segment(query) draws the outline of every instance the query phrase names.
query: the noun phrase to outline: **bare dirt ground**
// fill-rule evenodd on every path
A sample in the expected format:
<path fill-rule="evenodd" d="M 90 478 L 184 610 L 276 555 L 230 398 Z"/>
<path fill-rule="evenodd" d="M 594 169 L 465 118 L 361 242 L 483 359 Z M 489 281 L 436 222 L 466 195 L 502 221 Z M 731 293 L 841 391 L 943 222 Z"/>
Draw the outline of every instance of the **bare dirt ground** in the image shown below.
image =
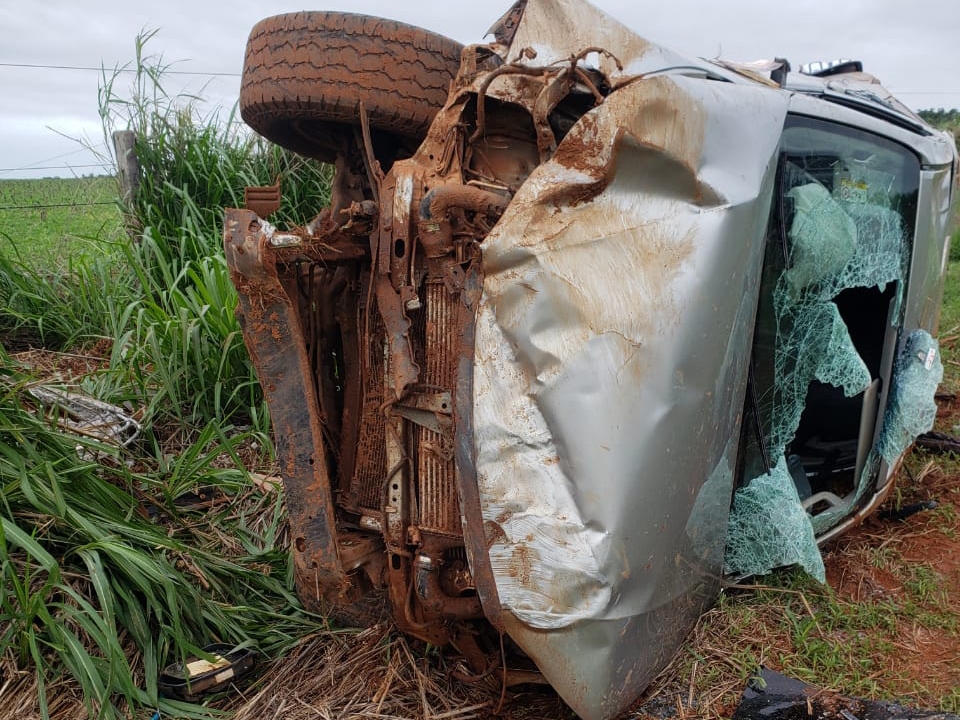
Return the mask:
<path fill-rule="evenodd" d="M 956 623 L 960 613 L 960 534 L 955 515 L 952 529 L 944 516 L 922 511 L 897 523 L 897 527 L 874 518 L 836 542 L 826 555 L 828 583 L 840 597 L 855 602 L 887 602 L 901 604 L 910 601 L 908 595 L 930 593 L 929 599 L 953 615 L 954 627 L 930 627 L 916 617 L 904 616 L 889 632 L 886 638 L 892 649 L 887 656 L 884 671 L 892 678 L 902 677 L 902 681 L 893 681 L 891 687 L 899 688 L 898 695 L 912 695 L 918 686 L 927 687 L 931 694 L 946 693 L 960 686 L 960 636 Z M 951 502 L 954 508 L 960 507 L 960 474 L 946 474 L 934 464 L 914 487 L 903 487 L 906 502 L 934 500 L 941 504 Z M 913 588 L 905 587 L 903 572 L 896 573 L 890 565 L 921 570 Z M 929 579 L 929 592 L 922 587 L 925 578 Z"/>
<path fill-rule="evenodd" d="M 878 535 L 874 529 L 879 521 L 874 519 L 840 541 L 829 557 L 831 573 L 827 578 L 839 593 L 857 600 L 865 585 L 856 578 L 870 579 L 881 592 L 897 597 L 905 588 L 889 581 L 883 569 L 872 565 L 856 568 L 857 547 L 879 542 L 878 548 L 893 547 L 907 566 L 930 569 L 932 601 L 941 607 L 946 626 L 937 631 L 911 622 L 901 622 L 895 630 L 896 647 L 899 651 L 889 655 L 890 667 L 921 684 L 960 696 L 960 463 L 955 455 L 936 457 L 915 453 L 911 465 L 917 467 L 924 463 L 918 476 L 900 484 L 900 496 L 893 499 L 888 505 L 898 501 L 901 506 L 920 501 L 933 501 L 939 504 L 939 511 L 919 513 L 906 519 L 891 531 L 888 523 Z M 938 427 L 955 435 L 960 424 L 960 395 L 950 394 L 939 397 Z"/>

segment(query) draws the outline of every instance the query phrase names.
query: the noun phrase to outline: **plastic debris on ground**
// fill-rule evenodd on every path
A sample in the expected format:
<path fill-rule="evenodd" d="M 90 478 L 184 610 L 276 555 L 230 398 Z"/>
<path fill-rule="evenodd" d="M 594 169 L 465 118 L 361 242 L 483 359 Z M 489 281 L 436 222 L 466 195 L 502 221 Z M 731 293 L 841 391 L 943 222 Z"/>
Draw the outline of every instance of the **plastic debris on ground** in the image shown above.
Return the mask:
<path fill-rule="evenodd" d="M 844 696 L 832 691 L 807 684 L 763 667 L 758 673 L 749 680 L 731 720 L 960 720 L 960 716 L 944 712 L 911 709 L 891 702 L 875 701 Z"/>
<path fill-rule="evenodd" d="M 187 701 L 195 701 L 203 694 L 222 691 L 251 672 L 255 664 L 255 654 L 251 649 L 220 643 L 203 647 L 203 656 L 192 656 L 183 663 L 175 663 L 166 667 L 159 678 L 158 687 L 163 695 Z"/>
<path fill-rule="evenodd" d="M 127 447 L 137 440 L 142 429 L 140 424 L 122 408 L 104 402 L 84 394 L 68 391 L 48 386 L 36 385 L 28 389 L 29 394 L 43 405 L 59 413 L 57 420 L 58 425 L 67 431 L 111 445 Z"/>

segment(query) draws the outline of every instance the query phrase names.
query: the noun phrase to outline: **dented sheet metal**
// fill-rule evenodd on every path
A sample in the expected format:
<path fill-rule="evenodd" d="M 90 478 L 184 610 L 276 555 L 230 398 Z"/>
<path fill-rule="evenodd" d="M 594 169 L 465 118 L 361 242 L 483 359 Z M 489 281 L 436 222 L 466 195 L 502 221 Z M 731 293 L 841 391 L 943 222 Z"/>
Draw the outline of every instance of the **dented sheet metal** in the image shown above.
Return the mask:
<path fill-rule="evenodd" d="M 516 4 L 514 8 L 521 7 L 522 17 L 519 24 L 513 31 L 505 57 L 509 61 L 523 60 L 528 65 L 545 66 L 568 62 L 571 57 L 581 56 L 588 50 L 595 51 L 595 62 L 599 70 L 616 85 L 625 82 L 635 81 L 648 74 L 674 69 L 704 73 L 711 72 L 707 64 L 684 56 L 640 36 L 623 24 L 589 4 L 580 0 L 535 0 Z"/>
<path fill-rule="evenodd" d="M 755 284 L 776 149 L 785 112 L 783 98 L 749 86 L 716 93 L 707 81 L 681 77 L 658 77 L 617 92 L 572 130 L 553 158 L 531 176 L 484 245 L 485 284 L 477 325 L 474 408 L 477 467 L 485 520 L 499 539 L 489 548 L 502 604 L 533 628 L 557 628 L 585 620 L 641 614 L 686 591 L 693 577 L 720 569 L 692 556 L 681 559 L 688 572 L 674 573 L 678 558 L 662 549 L 683 546 L 684 528 L 702 486 L 720 464 L 726 442 L 736 433 L 746 377 L 745 347 L 751 332 L 755 299 L 730 289 Z M 742 108 L 749 103 L 765 134 L 741 123 Z M 629 542 L 635 528 L 647 528 L 650 544 Z M 719 507 L 715 521 L 725 523 L 725 508 Z M 671 477 L 666 493 L 659 478 Z"/>
<path fill-rule="evenodd" d="M 609 633 L 626 633 L 642 646 L 655 639 L 646 624 L 664 612 L 680 635 L 691 625 L 722 566 L 721 546 L 698 542 L 700 534 L 725 525 L 735 454 L 727 451 L 739 428 L 756 297 L 736 290 L 757 284 L 777 147 L 786 111 L 785 97 L 755 86 L 725 86 L 700 78 L 665 74 L 623 87 L 581 120 L 549 160 L 531 175 L 484 244 L 484 293 L 478 313 L 474 378 L 474 426 L 478 480 L 491 560 L 501 605 L 516 618 L 510 634 L 537 658 L 564 655 L 566 663 L 541 663 L 548 678 L 585 696 L 577 708 L 602 706 L 608 712 L 649 682 L 649 658 L 633 653 L 630 641 L 585 663 L 577 658 L 591 644 L 609 648 Z M 563 56 L 576 40 L 563 34 L 567 27 L 607 27 L 599 17 L 572 26 L 531 11 L 530 4 L 517 38 L 538 37 L 538 57 L 551 40 Z M 743 123 L 745 109 L 755 122 Z"/>

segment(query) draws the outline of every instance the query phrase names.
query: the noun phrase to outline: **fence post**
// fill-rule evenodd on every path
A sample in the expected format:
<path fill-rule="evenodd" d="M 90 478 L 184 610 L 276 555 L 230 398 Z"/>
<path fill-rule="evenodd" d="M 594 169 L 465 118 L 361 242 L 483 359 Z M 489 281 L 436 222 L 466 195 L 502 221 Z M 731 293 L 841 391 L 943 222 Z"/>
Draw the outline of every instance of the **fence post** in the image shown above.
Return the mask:
<path fill-rule="evenodd" d="M 139 188 L 139 164 L 135 150 L 135 132 L 131 130 L 121 130 L 113 132 L 113 137 L 115 156 L 117 160 L 118 176 L 120 187 L 121 200 L 125 207 L 129 207 L 134 199 Z"/>

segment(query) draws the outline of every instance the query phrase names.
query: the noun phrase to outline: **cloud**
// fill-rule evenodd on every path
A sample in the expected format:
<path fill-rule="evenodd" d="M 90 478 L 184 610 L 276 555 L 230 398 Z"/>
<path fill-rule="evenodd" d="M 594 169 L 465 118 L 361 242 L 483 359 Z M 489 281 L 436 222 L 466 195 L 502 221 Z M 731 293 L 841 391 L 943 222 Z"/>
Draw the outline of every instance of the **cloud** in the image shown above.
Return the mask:
<path fill-rule="evenodd" d="M 777 56 L 790 58 L 795 68 L 802 62 L 847 57 L 859 59 L 912 107 L 960 107 L 960 82 L 954 75 L 960 56 L 955 35 L 960 23 L 960 4 L 954 0 L 918 0 L 909 4 L 898 0 L 810 0 L 789 4 L 731 0 L 721 3 L 698 0 L 598 0 L 597 5 L 644 36 L 689 55 L 747 60 Z M 136 37 L 145 30 L 157 30 L 146 51 L 160 55 L 178 71 L 240 72 L 248 31 L 262 17 L 301 9 L 277 0 L 236 0 L 228 5 L 182 0 L 145 4 L 98 0 L 77 3 L 72 0 L 8 0 L 0 6 L 0 26 L 5 30 L 0 62 L 118 68 L 134 61 Z M 51 154 L 24 139 L 23 122 L 35 123 L 37 129 L 67 120 L 67 129 L 97 123 L 97 72 L 0 67 L 0 82 L 6 101 L 0 107 L 0 157 L 4 166 L 20 165 Z M 492 4 L 471 2 L 388 2 L 384 0 L 340 0 L 340 10 L 390 17 L 439 32 L 462 42 L 481 42 L 486 29 L 509 7 L 511 0 Z M 239 80 L 216 79 L 204 88 L 202 79 L 170 75 L 167 81 L 170 92 L 202 92 L 229 111 L 237 96 Z M 124 78 L 118 78 L 116 88 L 125 90 Z"/>

